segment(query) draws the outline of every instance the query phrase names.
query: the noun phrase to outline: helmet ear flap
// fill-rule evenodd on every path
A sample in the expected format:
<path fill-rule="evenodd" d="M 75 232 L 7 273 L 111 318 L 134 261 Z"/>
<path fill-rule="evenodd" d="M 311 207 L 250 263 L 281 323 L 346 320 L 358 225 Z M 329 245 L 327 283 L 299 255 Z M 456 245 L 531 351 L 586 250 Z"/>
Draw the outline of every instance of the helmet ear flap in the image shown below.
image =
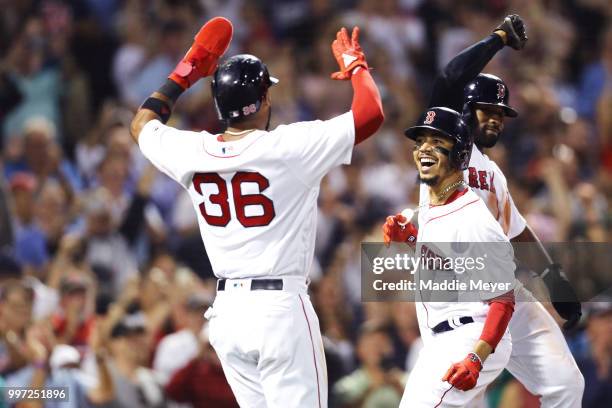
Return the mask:
<path fill-rule="evenodd" d="M 464 126 L 462 130 L 462 135 L 453 147 L 451 156 L 452 165 L 457 169 L 462 171 L 468 169 L 472 151 L 473 141 L 473 131 L 472 124 L 475 120 L 471 107 L 467 104 L 463 107 L 465 112 L 466 106 L 469 113 L 468 119 L 472 122 L 467 122 L 464 117 L 463 120 L 467 126 Z"/>
<path fill-rule="evenodd" d="M 462 112 L 462 118 L 465 123 L 470 131 L 473 131 L 476 126 L 477 128 L 477 119 L 475 111 L 472 104 L 468 102 L 464 104 Z"/>

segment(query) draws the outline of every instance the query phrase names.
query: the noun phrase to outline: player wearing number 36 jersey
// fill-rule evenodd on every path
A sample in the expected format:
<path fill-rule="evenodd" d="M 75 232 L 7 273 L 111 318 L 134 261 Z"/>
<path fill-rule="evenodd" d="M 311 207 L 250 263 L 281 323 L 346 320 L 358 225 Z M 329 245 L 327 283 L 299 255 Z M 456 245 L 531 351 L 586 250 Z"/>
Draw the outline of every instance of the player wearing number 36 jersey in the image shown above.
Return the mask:
<path fill-rule="evenodd" d="M 345 28 L 338 32 L 331 49 L 341 68 L 331 76 L 334 80 L 351 80 L 354 92 L 351 110 L 330 120 L 295 123 L 269 130 L 272 98 L 267 90 L 279 81 L 271 76 L 262 61 L 251 55 L 239 55 L 229 58 L 217 68 L 217 62 L 231 41 L 232 27 L 228 20 L 215 18 L 203 26 L 187 54 L 170 76 L 168 82 L 146 100 L 132 122 L 132 134 L 146 157 L 161 170 L 186 188 L 196 209 L 202 238 L 218 281 L 216 301 L 206 314 L 209 321 L 210 342 L 219 356 L 226 376 L 239 404 L 245 407 L 327 407 L 327 383 L 325 362 L 318 320 L 307 294 L 307 279 L 314 253 L 315 225 L 320 181 L 332 167 L 350 163 L 353 146 L 373 134 L 384 120 L 379 93 L 369 73 L 367 63 L 358 41 L 359 28 L 355 28 L 350 39 Z M 165 125 L 174 102 L 182 92 L 200 78 L 212 75 L 212 93 L 219 118 L 228 126 L 223 135 L 179 130 Z"/>

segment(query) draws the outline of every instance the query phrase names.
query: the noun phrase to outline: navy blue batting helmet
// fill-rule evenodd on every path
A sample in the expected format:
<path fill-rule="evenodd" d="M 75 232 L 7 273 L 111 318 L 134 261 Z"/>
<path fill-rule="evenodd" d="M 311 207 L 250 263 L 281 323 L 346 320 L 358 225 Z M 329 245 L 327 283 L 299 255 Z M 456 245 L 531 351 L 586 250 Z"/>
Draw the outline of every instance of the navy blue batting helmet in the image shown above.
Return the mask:
<path fill-rule="evenodd" d="M 432 107 L 422 114 L 416 124 L 405 131 L 405 135 L 414 141 L 424 131 L 430 131 L 445 137 L 452 139 L 455 143 L 449 155 L 451 165 L 460 170 L 465 170 L 468 166 L 471 154 L 473 143 L 473 139 L 467 126 L 459 113 L 451 109 L 444 107 Z"/>
<path fill-rule="evenodd" d="M 497 106 L 503 108 L 506 116 L 513 117 L 518 116 L 518 112 L 509 105 L 509 91 L 507 86 L 501 78 L 491 74 L 479 74 L 476 78 L 466 85 L 464 92 L 464 112 L 471 109 L 474 105 Z"/>
<path fill-rule="evenodd" d="M 239 54 L 228 59 L 215 70 L 212 80 L 212 93 L 219 119 L 232 122 L 238 121 L 259 111 L 263 100 L 269 87 L 279 82 L 277 78 L 271 77 L 265 64 L 257 57 L 247 54 Z"/>

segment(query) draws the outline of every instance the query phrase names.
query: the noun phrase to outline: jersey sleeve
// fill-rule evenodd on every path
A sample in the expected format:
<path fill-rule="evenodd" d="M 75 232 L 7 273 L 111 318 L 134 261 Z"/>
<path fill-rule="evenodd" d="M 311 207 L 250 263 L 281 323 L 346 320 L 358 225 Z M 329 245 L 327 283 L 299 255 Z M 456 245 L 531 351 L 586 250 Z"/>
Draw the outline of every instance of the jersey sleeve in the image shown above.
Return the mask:
<path fill-rule="evenodd" d="M 201 134 L 196 132 L 184 131 L 180 130 L 164 125 L 158 120 L 152 120 L 147 122 L 141 131 L 138 141 L 140 149 L 145 157 L 150 160 L 153 165 L 168 176 L 184 185 L 189 172 L 189 168 L 184 164 L 189 163 L 189 159 L 198 148 L 201 148 Z"/>
<path fill-rule="evenodd" d="M 286 154 L 283 155 L 288 166 L 293 169 L 297 177 L 310 186 L 318 185 L 321 179 L 334 167 L 344 164 L 350 164 L 355 137 L 353 114 L 349 111 L 330 120 L 320 121 L 301 122 L 279 127 L 274 131 L 279 133 L 281 143 Z"/>
<path fill-rule="evenodd" d="M 505 192 L 507 193 L 507 204 L 509 208 L 510 217 L 509 218 L 509 226 L 507 234 L 509 239 L 512 239 L 519 235 L 526 228 L 527 224 L 525 219 L 519 211 L 514 202 L 509 192 Z"/>
<path fill-rule="evenodd" d="M 499 35 L 492 34 L 469 47 L 461 52 L 448 63 L 444 69 L 438 76 L 434 82 L 433 88 L 428 107 L 441 106 L 449 107 L 461 113 L 464 103 L 464 87 L 481 72 L 497 52 L 503 48 L 504 44 Z"/>
<path fill-rule="evenodd" d="M 490 161 L 496 178 L 495 184 L 496 184 L 498 204 L 498 212 L 499 210 L 498 220 L 509 239 L 513 238 L 520 234 L 526 227 L 526 221 L 517 208 L 511 196 L 507 186 L 507 181 L 501 170 L 494 161 Z"/>

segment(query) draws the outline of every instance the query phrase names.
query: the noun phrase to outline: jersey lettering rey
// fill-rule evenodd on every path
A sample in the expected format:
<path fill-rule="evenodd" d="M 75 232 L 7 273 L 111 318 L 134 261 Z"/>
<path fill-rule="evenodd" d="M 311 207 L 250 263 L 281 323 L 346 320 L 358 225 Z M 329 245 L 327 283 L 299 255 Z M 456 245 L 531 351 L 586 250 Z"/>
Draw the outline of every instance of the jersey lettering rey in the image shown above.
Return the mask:
<path fill-rule="evenodd" d="M 205 131 L 197 132 L 178 130 L 154 120 L 147 123 L 139 136 L 139 145 L 144 155 L 159 169 L 182 185 L 188 192 L 196 212 L 202 238 L 216 277 L 229 279 L 283 276 L 306 276 L 310 270 L 314 253 L 317 201 L 321 179 L 335 166 L 350 163 L 354 141 L 354 119 L 351 111 L 330 120 L 303 122 L 280 126 L 271 131 L 255 130 L 239 140 L 227 142 Z"/>
<path fill-rule="evenodd" d="M 520 234 L 526 228 L 526 222 L 516 207 L 509 192 L 506 178 L 495 162 L 491 160 L 474 145 L 472 151 L 468 169 L 464 170 L 464 179 L 479 197 L 480 196 L 507 236 L 510 240 Z M 425 184 L 421 184 L 420 189 L 419 205 L 421 206 L 429 204 L 429 197 L 428 188 Z"/>

